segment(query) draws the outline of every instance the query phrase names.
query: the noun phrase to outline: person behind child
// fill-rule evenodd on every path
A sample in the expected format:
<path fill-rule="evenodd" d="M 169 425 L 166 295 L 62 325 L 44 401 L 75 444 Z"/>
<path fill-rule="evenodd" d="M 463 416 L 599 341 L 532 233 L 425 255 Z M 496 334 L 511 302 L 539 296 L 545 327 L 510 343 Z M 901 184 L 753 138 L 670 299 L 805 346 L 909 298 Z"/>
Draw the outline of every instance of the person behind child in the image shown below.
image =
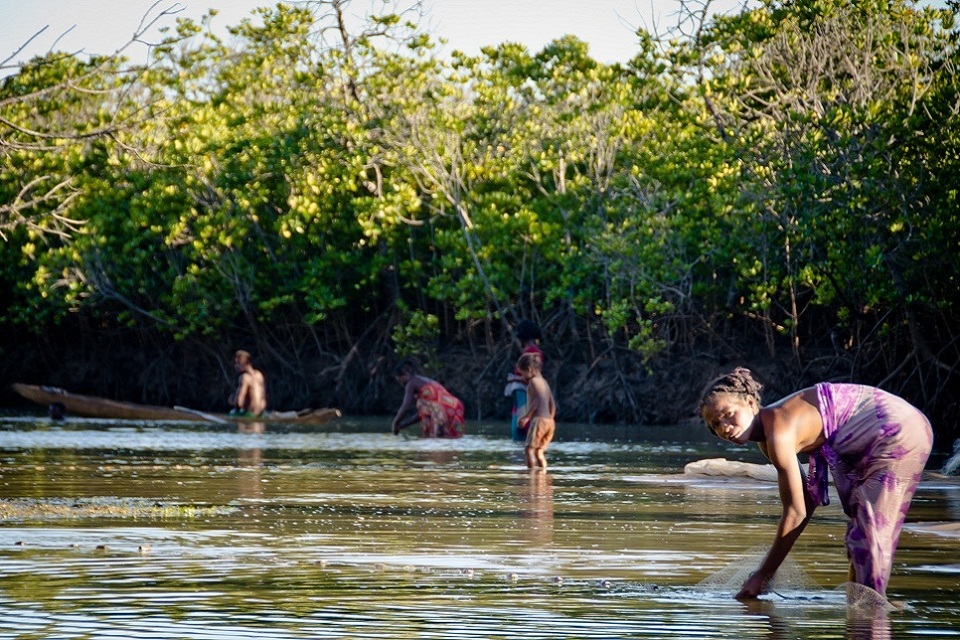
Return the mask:
<path fill-rule="evenodd" d="M 796 392 L 767 406 L 760 406 L 760 386 L 747 368 L 738 368 L 711 381 L 701 396 L 699 412 L 709 429 L 720 438 L 740 445 L 753 441 L 776 468 L 782 505 L 782 512 L 774 541 L 756 572 L 745 581 L 736 597 L 740 599 L 755 598 L 763 592 L 809 521 L 816 506 L 829 504 L 827 466 L 831 470 L 844 513 L 849 517 L 845 540 L 850 567 L 850 580 L 885 595 L 902 525 L 932 447 L 932 429 L 925 415 L 902 398 L 870 386 L 823 382 Z M 809 453 L 809 476 L 805 479 L 796 454 Z"/>
<path fill-rule="evenodd" d="M 465 413 L 463 403 L 438 382 L 419 374 L 415 363 L 409 359 L 405 359 L 397 365 L 394 372 L 397 380 L 404 388 L 404 395 L 402 403 L 392 423 L 393 434 L 397 435 L 403 429 L 417 422 L 421 423 L 421 434 L 425 437 L 435 437 L 458 438 L 464 435 Z"/>
<path fill-rule="evenodd" d="M 235 352 L 233 364 L 235 372 L 239 375 L 236 391 L 230 396 L 228 402 L 232 408 L 230 414 L 255 417 L 262 415 L 266 410 L 267 402 L 266 384 L 264 374 L 253 366 L 250 353 L 242 349 Z"/>
<path fill-rule="evenodd" d="M 513 399 L 513 404 L 511 416 L 511 436 L 514 441 L 521 442 L 526 440 L 526 433 L 519 425 L 519 419 L 526 411 L 527 394 L 526 387 L 518 370 L 514 368 L 512 372 L 508 374 L 504 394 Z M 539 345 L 541 334 L 539 326 L 531 320 L 523 319 L 518 322 L 515 328 L 515 335 L 521 347 L 521 355 L 528 353 L 538 354 L 543 362 L 543 353 Z"/>
<path fill-rule="evenodd" d="M 531 469 L 538 467 L 546 471 L 547 465 L 545 450 L 554 437 L 556 406 L 550 386 L 542 374 L 542 358 L 537 353 L 526 353 L 518 360 L 517 369 L 527 386 L 527 401 L 525 413 L 518 420 L 521 427 L 527 429 L 525 444 L 525 452 L 527 467 Z"/>

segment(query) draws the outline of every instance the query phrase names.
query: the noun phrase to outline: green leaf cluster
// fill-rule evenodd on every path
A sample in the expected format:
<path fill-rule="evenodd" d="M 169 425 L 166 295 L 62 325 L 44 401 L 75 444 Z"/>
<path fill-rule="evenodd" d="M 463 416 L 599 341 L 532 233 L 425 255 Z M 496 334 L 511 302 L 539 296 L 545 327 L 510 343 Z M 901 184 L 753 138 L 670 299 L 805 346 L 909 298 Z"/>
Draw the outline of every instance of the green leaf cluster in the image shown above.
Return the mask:
<path fill-rule="evenodd" d="M 233 28 L 229 45 L 187 20 L 135 74 L 119 60 L 79 61 L 55 54 L 32 62 L 2 84 L 0 114 L 6 123 L 0 186 L 3 208 L 0 275 L 13 293 L 0 308 L 0 323 L 25 323 L 40 332 L 75 312 L 101 319 L 105 327 L 138 326 L 178 340 L 244 334 L 278 345 L 294 333 L 314 339 L 317 330 L 349 340 L 384 314 L 393 318 L 392 340 L 399 351 L 421 351 L 441 337 L 493 321 L 571 312 L 604 340 L 627 345 L 648 361 L 733 318 L 759 322 L 770 340 L 788 339 L 799 359 L 804 341 L 822 342 L 828 332 L 844 332 L 846 348 L 884 334 L 930 354 L 956 341 L 958 220 L 957 47 L 953 10 L 925 8 L 909 1 L 766 0 L 735 14 L 710 17 L 691 36 L 637 33 L 637 56 L 627 64 L 601 64 L 575 36 L 561 37 L 535 53 L 513 43 L 491 44 L 476 55 L 437 56 L 433 39 L 393 14 L 372 15 L 362 33 L 332 43 L 323 22 L 339 17 L 281 4 Z"/>

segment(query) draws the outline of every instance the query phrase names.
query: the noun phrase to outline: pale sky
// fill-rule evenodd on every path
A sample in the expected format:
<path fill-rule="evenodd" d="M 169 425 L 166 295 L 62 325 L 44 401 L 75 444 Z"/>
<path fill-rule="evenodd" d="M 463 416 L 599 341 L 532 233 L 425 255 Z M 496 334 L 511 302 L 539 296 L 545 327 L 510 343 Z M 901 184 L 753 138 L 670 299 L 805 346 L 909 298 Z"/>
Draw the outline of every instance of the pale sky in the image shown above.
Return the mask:
<path fill-rule="evenodd" d="M 655 25 L 661 29 L 675 22 L 680 0 L 424 0 L 428 13 L 425 19 L 431 33 L 448 39 L 445 51 L 458 49 L 470 54 L 478 53 L 481 46 L 498 44 L 506 41 L 522 43 L 533 53 L 555 38 L 570 34 L 588 42 L 591 57 L 603 62 L 625 62 L 636 52 L 634 30 L 641 25 L 652 31 Z M 50 50 L 59 37 L 56 49 L 101 54 L 111 53 L 128 40 L 155 0 L 0 0 L 0 62 L 4 61 L 41 28 L 50 25 L 22 54 L 9 61 L 13 63 Z M 213 26 L 221 28 L 237 24 L 256 7 L 276 5 L 273 0 L 161 0 L 149 15 L 155 16 L 163 9 L 175 6 L 184 9 L 177 16 L 199 19 L 209 7 L 219 10 Z M 371 6 L 380 6 L 379 0 L 355 0 L 349 7 L 361 15 Z M 714 0 L 712 4 L 723 11 L 738 6 L 738 0 Z M 160 23 L 173 28 L 176 19 L 168 16 Z M 393 10 L 409 6 L 409 2 L 400 0 Z M 129 57 L 136 59 L 134 51 L 127 51 Z"/>

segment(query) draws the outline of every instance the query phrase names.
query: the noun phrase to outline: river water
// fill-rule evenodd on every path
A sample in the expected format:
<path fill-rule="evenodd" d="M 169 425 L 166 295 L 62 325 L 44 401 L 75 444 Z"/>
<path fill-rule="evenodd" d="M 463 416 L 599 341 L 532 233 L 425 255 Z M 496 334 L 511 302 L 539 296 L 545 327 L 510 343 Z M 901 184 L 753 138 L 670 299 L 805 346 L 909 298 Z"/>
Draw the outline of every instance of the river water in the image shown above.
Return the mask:
<path fill-rule="evenodd" d="M 472 424 L 463 440 L 448 441 L 389 435 L 389 419 L 342 420 L 313 430 L 267 428 L 264 433 L 240 433 L 233 427 L 171 423 L 114 423 L 73 419 L 57 426 L 37 417 L 0 416 L 0 637 L 81 639 L 394 638 L 735 638 L 739 640 L 793 638 L 960 638 L 960 537 L 930 532 L 922 524 L 960 521 L 960 481 L 929 472 L 915 498 L 897 556 L 888 596 L 898 609 L 866 615 L 846 605 L 843 539 L 845 520 L 836 500 L 817 514 L 791 554 L 793 577 L 756 603 L 740 604 L 720 576 L 754 563 L 773 534 L 780 511 L 774 484 L 748 478 L 697 478 L 683 475 L 685 463 L 714 456 L 760 463 L 758 452 L 718 441 L 696 427 L 622 428 L 559 424 L 547 474 L 526 471 L 520 446 L 508 439 L 506 424 Z"/>

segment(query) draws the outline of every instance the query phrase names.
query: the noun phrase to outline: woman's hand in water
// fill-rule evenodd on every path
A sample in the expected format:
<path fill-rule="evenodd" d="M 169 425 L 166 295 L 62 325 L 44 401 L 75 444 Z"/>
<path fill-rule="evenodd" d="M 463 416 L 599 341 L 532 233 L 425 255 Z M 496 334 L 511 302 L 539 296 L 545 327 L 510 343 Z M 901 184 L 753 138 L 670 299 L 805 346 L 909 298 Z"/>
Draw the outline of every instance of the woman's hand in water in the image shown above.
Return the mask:
<path fill-rule="evenodd" d="M 756 599 L 766 588 L 767 579 L 758 572 L 755 572 L 745 581 L 735 598 L 739 600 L 748 599 Z"/>

